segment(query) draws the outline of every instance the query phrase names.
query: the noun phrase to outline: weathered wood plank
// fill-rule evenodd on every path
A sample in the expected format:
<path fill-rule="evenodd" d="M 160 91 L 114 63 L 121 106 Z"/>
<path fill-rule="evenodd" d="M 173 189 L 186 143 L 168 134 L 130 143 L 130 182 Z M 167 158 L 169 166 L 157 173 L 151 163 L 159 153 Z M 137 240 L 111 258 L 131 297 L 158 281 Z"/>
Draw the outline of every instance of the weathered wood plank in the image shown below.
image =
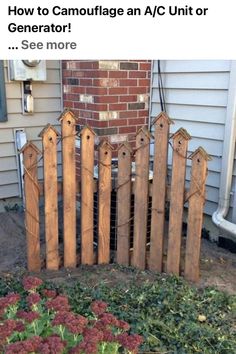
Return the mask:
<path fill-rule="evenodd" d="M 148 198 L 149 172 L 149 152 L 150 134 L 144 126 L 139 131 L 136 136 L 136 143 L 135 166 L 135 194 L 134 217 L 134 240 L 133 263 L 134 266 L 141 269 L 145 269 L 146 257 L 146 249 L 147 227 Z"/>
<path fill-rule="evenodd" d="M 204 149 L 200 147 L 189 157 L 192 159 L 191 177 L 189 199 L 188 218 L 187 240 L 186 245 L 185 266 L 184 275 L 187 280 L 195 282 L 199 281 L 199 267 L 200 257 L 201 235 L 202 226 L 203 218 L 203 213 L 205 198 L 205 184 L 207 173 L 207 161 L 210 160 L 209 156 Z"/>
<path fill-rule="evenodd" d="M 184 200 L 185 180 L 186 164 L 186 160 L 188 141 L 190 138 L 189 134 L 183 129 L 181 127 L 173 136 L 173 159 L 172 170 L 171 189 L 170 204 L 169 227 L 168 243 L 167 264 L 167 272 L 172 273 L 178 275 L 180 267 L 180 252 L 181 244 L 183 213 Z"/>
<path fill-rule="evenodd" d="M 94 263 L 93 243 L 94 223 L 94 172 L 94 137 L 95 133 L 88 127 L 84 127 L 81 133 L 81 263 L 91 265 Z"/>
<path fill-rule="evenodd" d="M 61 121 L 62 139 L 63 172 L 63 225 L 64 247 L 64 266 L 70 268 L 76 267 L 76 177 L 75 144 L 75 133 L 76 135 L 75 125 L 76 121 L 74 115 L 69 111 L 65 111 L 59 119 Z"/>
<path fill-rule="evenodd" d="M 32 142 L 28 142 L 22 149 L 24 166 L 25 202 L 25 220 L 26 230 L 27 252 L 27 262 L 28 270 L 36 272 L 40 271 L 41 268 L 40 251 L 39 220 L 39 190 L 38 186 L 37 165 L 37 158 L 40 152 L 37 148 Z"/>
<path fill-rule="evenodd" d="M 162 271 L 163 253 L 164 224 L 165 220 L 165 210 L 166 188 L 167 166 L 168 147 L 169 131 L 169 126 L 172 122 L 165 113 L 161 113 L 155 120 L 155 145 L 153 178 L 152 197 L 152 205 L 151 228 L 150 253 L 149 266 L 151 270 L 160 272 Z"/>
<path fill-rule="evenodd" d="M 129 264 L 130 235 L 130 224 L 131 202 L 131 167 L 132 149 L 128 143 L 124 143 L 119 147 L 118 154 L 118 172 L 117 195 L 117 263 L 119 264 L 128 266 Z"/>
<path fill-rule="evenodd" d="M 50 270 L 57 270 L 59 266 L 58 239 L 58 202 L 57 179 L 57 141 L 58 133 L 49 123 L 43 130 L 40 134 L 42 138 L 43 150 L 44 172 L 44 177 L 45 203 L 44 207 L 45 215 L 45 228 L 46 250 L 46 268 Z"/>
<path fill-rule="evenodd" d="M 44 184 L 41 180 L 37 183 L 39 184 L 40 196 L 43 196 L 44 194 Z M 63 183 L 62 181 L 58 181 L 57 183 L 58 187 L 58 194 L 62 194 L 63 190 Z M 170 201 L 170 185 L 167 185 L 166 188 L 166 201 Z M 76 184 L 76 193 L 79 195 L 81 192 L 81 185 L 80 181 L 77 181 Z M 152 196 L 152 192 L 153 188 L 152 180 L 149 180 L 149 192 L 148 192 L 150 197 Z M 189 190 L 190 189 L 185 189 L 184 199 L 186 203 L 187 199 L 188 201 Z M 96 180 L 94 180 L 94 190 L 93 188 L 94 193 L 98 191 L 98 181 Z M 135 190 L 133 181 L 131 181 L 131 190 L 134 195 L 134 190 Z"/>
<path fill-rule="evenodd" d="M 110 218 L 111 196 L 111 168 L 112 148 L 108 142 L 104 141 L 99 148 L 99 185 L 98 189 L 99 193 L 99 206 L 98 210 L 99 214 L 98 219 L 98 263 L 101 264 L 106 264 L 110 262 Z"/>

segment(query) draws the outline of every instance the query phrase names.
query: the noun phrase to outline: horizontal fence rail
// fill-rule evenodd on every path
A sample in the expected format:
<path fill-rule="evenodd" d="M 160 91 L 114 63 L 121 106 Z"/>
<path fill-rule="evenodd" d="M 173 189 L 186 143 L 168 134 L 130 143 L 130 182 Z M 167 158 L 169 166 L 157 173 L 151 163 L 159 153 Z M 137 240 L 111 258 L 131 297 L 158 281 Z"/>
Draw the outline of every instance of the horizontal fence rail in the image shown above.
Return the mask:
<path fill-rule="evenodd" d="M 207 171 L 207 162 L 210 158 L 203 148 L 199 147 L 195 152 L 187 157 L 188 142 L 191 137 L 182 127 L 169 138 L 169 126 L 174 123 L 165 113 L 161 112 L 154 122 L 154 137 L 143 126 L 136 135 L 136 147 L 132 148 L 128 142 L 122 143 L 118 149 L 118 157 L 117 172 L 115 180 L 112 174 L 112 146 L 105 140 L 98 146 L 98 179 L 94 175 L 95 153 L 95 132 L 86 125 L 80 133 L 81 144 L 80 155 L 81 179 L 76 181 L 76 157 L 75 153 L 76 119 L 72 112 L 65 110 L 59 119 L 61 123 L 61 136 L 52 125 L 47 125 L 40 134 L 42 141 L 42 156 L 39 158 L 40 152 L 32 142 L 27 143 L 22 149 L 25 173 L 25 217 L 27 244 L 27 261 L 29 271 L 40 271 L 44 257 L 46 261 L 46 269 L 57 270 L 63 258 L 64 267 L 74 268 L 80 263 L 86 265 L 107 264 L 113 261 L 126 266 L 132 265 L 138 268 L 179 275 L 182 271 L 186 279 L 197 282 L 199 278 L 199 268 L 201 235 Z M 44 195 L 45 233 L 45 257 L 40 252 L 39 197 Z M 63 201 L 63 253 L 59 241 L 59 224 L 58 197 L 60 193 Z M 58 182 L 57 173 L 57 147 L 60 140 L 62 144 L 63 180 Z M 192 161 L 190 189 L 185 190 L 185 175 L 187 158 Z M 187 240 L 183 242 L 182 231 L 184 204 L 187 203 Z M 168 165 L 167 160 L 169 146 L 173 151 L 173 159 L 171 169 L 171 184 L 167 182 Z M 43 158 L 44 178 L 43 182 L 38 181 L 37 170 L 39 160 Z M 150 142 L 154 138 L 153 170 L 150 176 Z M 111 250 L 111 238 L 113 228 L 116 232 L 116 245 Z M 115 209 L 115 227 L 111 213 L 111 208 Z M 76 209 L 76 200 L 80 196 L 80 208 Z M 112 192 L 116 194 L 115 207 L 112 201 Z M 80 233 L 76 233 L 78 220 L 80 224 Z M 98 214 L 95 219 L 95 201 L 98 209 Z"/>

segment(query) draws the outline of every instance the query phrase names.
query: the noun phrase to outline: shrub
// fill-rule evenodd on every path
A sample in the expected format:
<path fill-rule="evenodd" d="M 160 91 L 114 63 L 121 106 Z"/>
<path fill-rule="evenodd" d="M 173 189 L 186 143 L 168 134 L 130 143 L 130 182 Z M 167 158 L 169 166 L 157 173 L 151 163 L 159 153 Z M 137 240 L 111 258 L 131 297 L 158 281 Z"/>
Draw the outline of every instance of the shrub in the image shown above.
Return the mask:
<path fill-rule="evenodd" d="M 71 353 L 78 354 L 90 354 L 101 353 L 106 354 L 110 353 L 114 354 L 123 350 L 124 353 L 137 353 L 139 347 L 142 342 L 142 337 L 136 334 L 128 334 L 130 327 L 128 323 L 119 319 L 107 311 L 107 304 L 101 300 L 93 301 L 90 306 L 92 315 L 86 317 L 71 311 L 68 297 L 64 295 L 58 295 L 55 291 L 48 289 L 42 289 L 42 280 L 38 278 L 29 276 L 23 279 L 23 285 L 26 295 L 20 295 L 17 293 L 11 293 L 0 299 L 0 350 L 6 354 L 11 354 L 15 353 L 22 354 L 32 353 L 53 354 Z M 20 309 L 20 301 L 27 304 L 25 309 Z"/>

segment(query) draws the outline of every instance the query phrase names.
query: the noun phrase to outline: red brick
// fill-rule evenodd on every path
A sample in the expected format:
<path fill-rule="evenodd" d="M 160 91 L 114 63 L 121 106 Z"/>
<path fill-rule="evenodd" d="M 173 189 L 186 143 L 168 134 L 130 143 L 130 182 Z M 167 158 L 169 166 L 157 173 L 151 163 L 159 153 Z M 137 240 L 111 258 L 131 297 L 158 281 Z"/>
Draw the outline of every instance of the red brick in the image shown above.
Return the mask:
<path fill-rule="evenodd" d="M 71 70 L 63 70 L 63 76 L 66 77 L 71 77 L 72 75 L 71 76 L 72 72 Z"/>
<path fill-rule="evenodd" d="M 71 93 L 74 93 L 85 94 L 86 89 L 85 87 L 75 86 L 71 86 Z"/>
<path fill-rule="evenodd" d="M 144 70 L 149 71 L 151 70 L 151 62 L 147 62 L 149 63 L 140 63 L 140 70 Z"/>
<path fill-rule="evenodd" d="M 80 86 L 92 86 L 93 84 L 93 80 L 91 79 L 80 79 Z"/>
<path fill-rule="evenodd" d="M 111 96 L 103 95 L 101 96 L 95 96 L 94 98 L 94 102 L 97 103 L 117 103 L 118 101 L 118 96 Z"/>
<path fill-rule="evenodd" d="M 67 108 L 71 106 L 72 102 L 68 100 L 68 101 L 64 99 L 64 103 L 63 101 L 64 107 L 66 107 Z"/>
<path fill-rule="evenodd" d="M 120 112 L 119 115 L 120 118 L 133 118 L 137 117 L 137 112 L 139 111 L 128 111 L 124 112 Z"/>
<path fill-rule="evenodd" d="M 138 116 L 141 117 L 147 117 L 149 115 L 149 111 L 147 110 L 142 110 L 138 112 Z"/>
<path fill-rule="evenodd" d="M 118 153 L 117 150 L 119 146 L 118 144 L 112 144 L 112 146 L 114 150 L 112 152 L 112 156 L 113 158 L 117 158 L 118 157 Z"/>
<path fill-rule="evenodd" d="M 106 78 L 102 79 L 93 79 L 93 84 L 94 86 L 103 87 L 118 87 L 118 79 L 113 79 L 115 78 L 111 79 Z"/>
<path fill-rule="evenodd" d="M 129 94 L 143 94 L 147 93 L 147 88 L 145 87 L 130 87 L 129 90 Z"/>
<path fill-rule="evenodd" d="M 86 90 L 86 94 L 99 95 L 106 95 L 107 93 L 107 88 L 95 87 L 87 87 Z"/>
<path fill-rule="evenodd" d="M 83 71 L 83 76 L 86 78 L 107 78 L 108 76 L 108 71 L 94 70 L 86 70 L 88 71 Z"/>
<path fill-rule="evenodd" d="M 137 131 L 135 126 L 126 126 L 124 127 L 120 127 L 119 129 L 119 133 L 123 134 L 124 133 L 135 133 Z"/>
<path fill-rule="evenodd" d="M 107 106 L 106 104 L 87 104 L 87 109 L 89 110 L 102 111 L 106 111 L 108 107 Z"/>
<path fill-rule="evenodd" d="M 148 79 L 139 79 L 138 82 L 139 86 L 144 86 L 149 87 L 150 85 L 150 80 Z"/>
<path fill-rule="evenodd" d="M 73 112 L 76 118 L 77 117 L 78 119 L 80 111 L 76 109 L 73 109 Z"/>
<path fill-rule="evenodd" d="M 86 119 L 81 117 L 79 117 L 77 121 L 77 124 L 81 125 L 85 125 L 86 123 Z"/>
<path fill-rule="evenodd" d="M 86 107 L 85 103 L 77 102 L 73 102 L 73 107 L 77 109 L 82 109 L 83 111 Z"/>
<path fill-rule="evenodd" d="M 137 96 L 135 95 L 124 95 L 123 97 L 123 95 L 119 97 L 120 102 L 136 102 L 137 100 Z"/>
<path fill-rule="evenodd" d="M 98 61 L 76 61 L 76 67 L 80 69 L 98 69 L 99 66 Z"/>
<path fill-rule="evenodd" d="M 140 125 L 140 124 L 143 125 L 146 123 L 146 119 L 144 118 L 130 118 L 132 119 L 128 119 L 128 125 L 133 125 L 131 126 Z"/>
<path fill-rule="evenodd" d="M 112 78 L 127 78 L 128 74 L 127 71 L 110 71 L 109 73 L 109 77 Z"/>
<path fill-rule="evenodd" d="M 117 87 L 113 88 L 109 88 L 109 90 L 108 90 L 110 95 L 114 95 L 112 94 L 119 95 L 126 94 L 128 93 L 128 89 L 124 87 Z"/>
<path fill-rule="evenodd" d="M 98 121 L 98 127 L 103 128 L 105 128 L 109 126 L 108 122 L 109 123 L 108 121 Z"/>
<path fill-rule="evenodd" d="M 144 71 L 130 71 L 129 74 L 129 78 L 146 78 L 146 72 Z"/>
<path fill-rule="evenodd" d="M 123 104 L 119 103 L 121 104 L 109 104 L 109 110 L 113 111 L 120 110 L 126 110 L 127 108 L 127 104 L 121 103 Z"/>
<path fill-rule="evenodd" d="M 84 72 L 83 71 L 73 70 L 72 73 L 72 77 L 76 77 L 79 78 L 77 77 L 81 78 L 84 77 Z"/>
<path fill-rule="evenodd" d="M 80 111 L 80 118 L 82 118 L 82 117 L 87 119 L 92 118 L 93 118 L 93 112 L 89 111 L 85 111 L 87 110 L 83 111 Z"/>
<path fill-rule="evenodd" d="M 129 86 L 127 87 L 132 86 L 137 86 L 137 80 L 133 79 L 120 79 L 120 86 Z"/>
<path fill-rule="evenodd" d="M 67 99 L 67 100 L 74 101 L 79 101 L 79 95 L 77 94 L 66 94 L 67 96 L 66 95 Z"/>
<path fill-rule="evenodd" d="M 99 112 L 92 112 L 93 116 L 94 121 L 95 120 L 99 120 Z"/>
<path fill-rule="evenodd" d="M 109 122 L 109 126 L 127 126 L 127 119 L 117 119 L 113 120 L 110 120 Z"/>

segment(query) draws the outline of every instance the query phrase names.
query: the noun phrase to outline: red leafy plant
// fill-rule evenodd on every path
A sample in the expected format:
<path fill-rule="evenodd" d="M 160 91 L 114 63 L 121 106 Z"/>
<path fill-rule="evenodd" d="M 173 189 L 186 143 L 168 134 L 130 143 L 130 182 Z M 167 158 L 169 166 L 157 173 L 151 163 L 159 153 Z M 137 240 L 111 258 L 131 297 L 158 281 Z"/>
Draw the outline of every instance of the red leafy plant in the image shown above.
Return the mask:
<path fill-rule="evenodd" d="M 22 354 L 34 353 L 49 354 L 106 354 L 111 353 L 115 354 L 120 352 L 132 354 L 138 353 L 138 350 L 143 340 L 141 336 L 137 334 L 129 334 L 130 327 L 128 323 L 118 319 L 112 314 L 106 311 L 108 306 L 105 302 L 97 300 L 91 303 L 91 310 L 93 315 L 88 318 L 72 312 L 70 306 L 67 296 L 59 295 L 53 290 L 45 289 L 39 295 L 39 288 L 43 283 L 41 279 L 31 276 L 23 278 L 23 286 L 28 295 L 22 300 L 19 294 L 12 293 L 0 299 L 0 352 L 7 354 L 11 354 L 15 353 Z M 27 304 L 27 310 L 20 309 L 19 301 L 24 300 Z"/>

